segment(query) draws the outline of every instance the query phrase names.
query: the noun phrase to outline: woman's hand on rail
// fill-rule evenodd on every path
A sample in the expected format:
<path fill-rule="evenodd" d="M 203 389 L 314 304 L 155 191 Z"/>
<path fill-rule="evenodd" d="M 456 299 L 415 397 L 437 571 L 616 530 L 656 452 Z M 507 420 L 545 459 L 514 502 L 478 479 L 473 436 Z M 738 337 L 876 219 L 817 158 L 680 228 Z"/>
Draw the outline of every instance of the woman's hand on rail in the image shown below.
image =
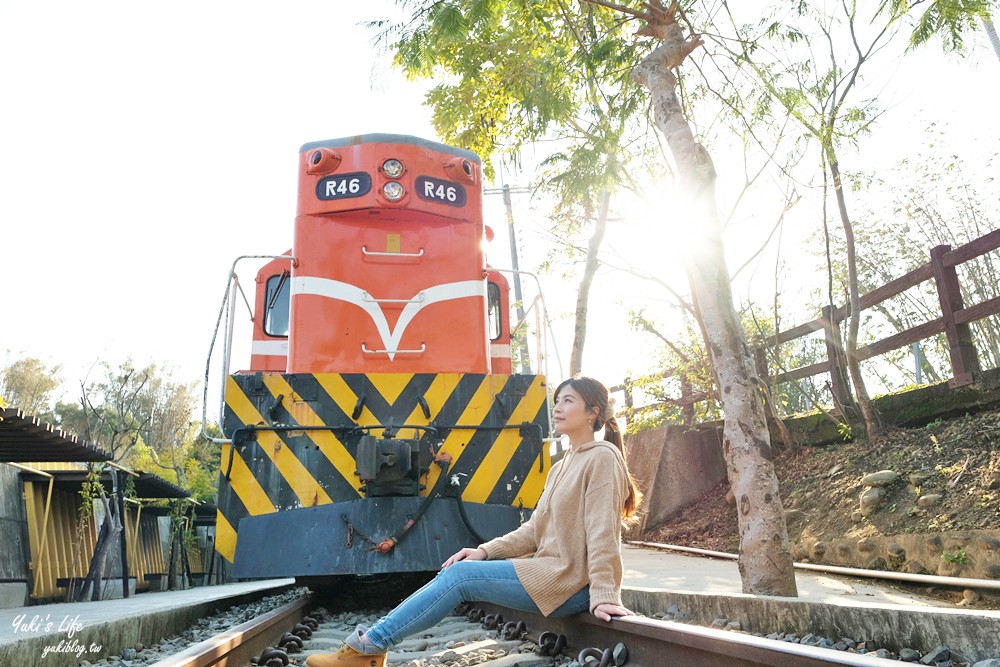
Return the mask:
<path fill-rule="evenodd" d="M 613 617 L 634 615 L 634 613 L 625 607 L 618 605 L 602 603 L 595 607 L 592 613 L 597 618 L 604 621 L 611 621 Z"/>
<path fill-rule="evenodd" d="M 463 560 L 486 560 L 488 556 L 485 550 L 478 548 L 464 548 L 459 551 L 446 560 L 442 565 L 442 568 L 445 569 L 457 562 Z"/>

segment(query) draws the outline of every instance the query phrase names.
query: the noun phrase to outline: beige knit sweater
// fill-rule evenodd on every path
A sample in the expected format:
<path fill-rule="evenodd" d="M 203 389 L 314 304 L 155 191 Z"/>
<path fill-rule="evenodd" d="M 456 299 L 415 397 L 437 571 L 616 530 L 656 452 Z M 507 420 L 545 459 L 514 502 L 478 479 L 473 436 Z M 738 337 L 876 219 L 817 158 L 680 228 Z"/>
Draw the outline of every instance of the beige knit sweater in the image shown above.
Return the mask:
<path fill-rule="evenodd" d="M 531 518 L 516 530 L 481 545 L 489 559 L 512 558 L 518 578 L 543 615 L 549 615 L 585 585 L 590 584 L 590 610 L 603 603 L 621 604 L 620 590 L 623 570 L 621 558 L 621 516 L 626 490 L 626 469 L 623 457 L 614 445 L 603 441 L 594 441 L 569 450 L 551 469 L 543 493 Z"/>

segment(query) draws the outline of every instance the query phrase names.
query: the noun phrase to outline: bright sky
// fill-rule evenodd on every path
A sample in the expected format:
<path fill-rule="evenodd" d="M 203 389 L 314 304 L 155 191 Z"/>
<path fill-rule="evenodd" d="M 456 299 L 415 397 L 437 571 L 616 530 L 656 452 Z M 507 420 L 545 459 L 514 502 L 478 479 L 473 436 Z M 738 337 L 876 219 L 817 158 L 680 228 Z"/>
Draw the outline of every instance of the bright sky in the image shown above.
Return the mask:
<path fill-rule="evenodd" d="M 63 365 L 63 378 L 73 388 L 98 358 L 116 364 L 130 355 L 138 365 L 153 362 L 174 368 L 179 379 L 200 380 L 229 265 L 237 255 L 280 253 L 291 246 L 298 148 L 305 142 L 369 132 L 411 134 L 436 140 L 421 94 L 430 84 L 406 81 L 373 46 L 359 21 L 389 17 L 396 11 L 388 0 L 359 3 L 306 0 L 281 4 L 242 1 L 150 3 L 113 1 L 34 0 L 5 2 L 0 11 L 0 55 L 5 103 L 0 132 L 0 248 L 6 295 L 0 326 L 0 362 L 28 355 Z M 932 115 L 950 119 L 958 143 L 974 140 L 982 128 L 994 143 L 1000 69 L 990 49 L 981 47 L 969 61 L 944 60 L 935 46 L 905 60 L 891 96 L 896 106 L 881 123 L 895 131 L 872 141 L 878 159 L 911 155 L 906 145 Z M 650 346 L 628 330 L 621 302 L 657 306 L 666 295 L 649 285 L 608 271 L 595 287 L 586 371 L 613 384 L 642 368 Z M 678 262 L 677 250 L 656 206 L 644 222 L 638 218 L 608 235 L 612 247 L 636 249 L 635 263 L 657 270 Z M 543 212 L 531 209 L 526 194 L 516 202 L 524 269 L 534 269 L 547 251 Z M 546 279 L 547 300 L 558 318 L 562 361 L 568 360 L 575 281 L 563 281 L 557 273 Z M 488 197 L 487 222 L 499 232 L 489 255 L 496 267 L 510 264 L 501 197 Z M 760 228 L 736 227 L 729 240 L 732 267 L 741 265 L 760 237 Z M 717 158 L 721 180 L 735 177 L 727 160 Z M 513 185 L 528 184 L 530 176 L 506 176 Z M 775 217 L 762 215 L 768 229 Z"/>

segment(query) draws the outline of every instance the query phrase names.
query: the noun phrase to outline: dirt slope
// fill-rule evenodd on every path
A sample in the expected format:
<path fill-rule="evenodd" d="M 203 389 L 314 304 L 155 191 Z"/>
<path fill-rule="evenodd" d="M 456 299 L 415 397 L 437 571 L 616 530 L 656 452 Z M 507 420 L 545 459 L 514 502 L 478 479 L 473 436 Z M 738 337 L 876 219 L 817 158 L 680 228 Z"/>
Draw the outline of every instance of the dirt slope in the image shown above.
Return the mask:
<path fill-rule="evenodd" d="M 970 529 L 1000 529 L 1000 411 L 991 411 L 928 424 L 922 428 L 892 429 L 876 443 L 858 441 L 819 448 L 807 448 L 798 456 L 781 453 L 775 462 L 791 538 L 794 542 L 804 529 L 820 540 L 848 536 L 864 537 Z M 642 538 L 646 540 L 725 551 L 737 552 L 739 542 L 734 507 L 726 502 L 727 484 L 723 483 L 706 493 L 667 523 L 649 528 Z M 863 490 L 862 476 L 884 470 L 893 470 L 901 475 L 900 481 L 886 488 L 886 495 L 877 510 L 858 522 L 859 498 Z"/>

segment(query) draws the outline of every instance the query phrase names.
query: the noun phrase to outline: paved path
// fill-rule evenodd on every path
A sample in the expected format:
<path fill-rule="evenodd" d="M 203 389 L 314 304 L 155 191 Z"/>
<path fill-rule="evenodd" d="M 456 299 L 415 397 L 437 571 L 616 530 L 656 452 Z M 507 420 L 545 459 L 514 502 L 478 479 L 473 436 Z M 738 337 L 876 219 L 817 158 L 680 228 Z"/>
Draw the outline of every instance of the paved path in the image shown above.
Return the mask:
<path fill-rule="evenodd" d="M 742 594 L 742 584 L 736 561 L 686 555 L 625 544 L 623 548 L 624 573 L 623 587 L 664 589 L 674 591 L 727 594 Z M 800 599 L 835 604 L 848 601 L 900 605 L 956 608 L 953 604 L 895 589 L 890 583 L 872 579 L 846 577 L 796 569 L 796 581 Z"/>
<path fill-rule="evenodd" d="M 79 631 L 123 618 L 187 609 L 193 606 L 235 595 L 247 594 L 262 590 L 277 589 L 293 585 L 294 579 L 280 579 L 191 588 L 187 590 L 143 593 L 124 599 L 107 600 L 100 602 L 58 603 L 6 609 L 0 609 L 0 646 L 28 638 L 47 636 L 59 638 L 73 636 Z"/>

